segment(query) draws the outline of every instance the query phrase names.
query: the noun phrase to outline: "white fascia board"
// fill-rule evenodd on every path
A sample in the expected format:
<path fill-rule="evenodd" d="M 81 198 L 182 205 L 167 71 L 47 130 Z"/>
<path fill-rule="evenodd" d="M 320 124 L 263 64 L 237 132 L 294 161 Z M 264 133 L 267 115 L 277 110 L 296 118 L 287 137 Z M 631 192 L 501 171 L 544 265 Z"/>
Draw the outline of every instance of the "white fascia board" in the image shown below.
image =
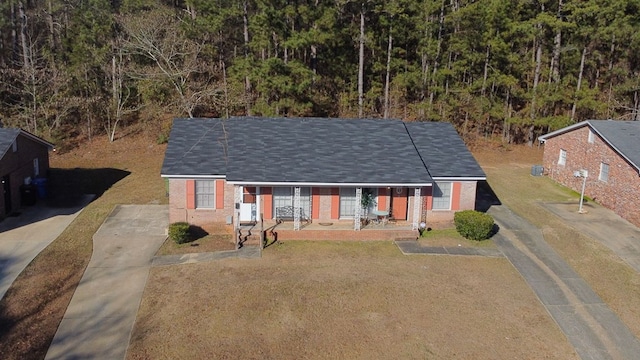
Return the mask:
<path fill-rule="evenodd" d="M 325 183 L 303 182 L 260 182 L 238 181 L 228 181 L 229 184 L 238 185 L 263 186 L 293 186 L 298 187 L 302 186 L 309 187 L 408 187 L 412 188 L 417 187 L 427 187 L 432 186 L 432 183 Z"/>
<path fill-rule="evenodd" d="M 481 181 L 486 180 L 486 177 L 434 177 L 432 178 L 436 181 Z"/>
<path fill-rule="evenodd" d="M 549 138 L 571 131 L 575 129 L 589 124 L 589 120 L 586 120 L 581 122 L 565 127 L 544 135 L 538 137 L 538 140 L 543 143 Z"/>
<path fill-rule="evenodd" d="M 161 174 L 162 179 L 163 178 L 178 179 L 224 179 L 227 177 L 224 175 L 173 175 Z"/>

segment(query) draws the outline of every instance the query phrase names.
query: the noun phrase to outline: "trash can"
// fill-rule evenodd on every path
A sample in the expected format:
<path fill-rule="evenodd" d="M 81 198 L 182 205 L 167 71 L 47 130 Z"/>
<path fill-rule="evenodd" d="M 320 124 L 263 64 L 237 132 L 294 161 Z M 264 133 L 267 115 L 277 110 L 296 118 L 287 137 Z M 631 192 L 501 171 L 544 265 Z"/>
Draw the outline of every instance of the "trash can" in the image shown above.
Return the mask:
<path fill-rule="evenodd" d="M 47 178 L 37 178 L 33 180 L 33 184 L 34 184 L 37 190 L 37 197 L 41 199 L 45 199 L 47 196 Z"/>
<path fill-rule="evenodd" d="M 34 185 L 30 184 L 24 184 L 20 186 L 21 202 L 22 206 L 32 206 L 36 204 L 36 188 Z"/>

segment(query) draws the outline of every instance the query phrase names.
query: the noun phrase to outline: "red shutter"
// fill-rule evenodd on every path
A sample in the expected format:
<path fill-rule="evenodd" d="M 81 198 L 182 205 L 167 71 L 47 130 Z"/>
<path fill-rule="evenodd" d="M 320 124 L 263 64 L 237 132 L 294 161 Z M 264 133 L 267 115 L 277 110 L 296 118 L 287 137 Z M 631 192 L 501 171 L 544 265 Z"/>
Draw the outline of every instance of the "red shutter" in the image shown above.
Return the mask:
<path fill-rule="evenodd" d="M 224 193 L 225 181 L 223 180 L 216 180 L 215 183 L 215 195 L 216 209 L 223 209 L 224 207 Z"/>
<path fill-rule="evenodd" d="M 388 193 L 387 188 L 379 188 L 378 191 L 378 210 L 383 211 L 387 211 L 388 208 L 387 203 L 387 197 Z"/>
<path fill-rule="evenodd" d="M 195 180 L 186 180 L 186 208 L 189 209 L 195 209 Z"/>
<path fill-rule="evenodd" d="M 319 219 L 320 217 L 320 189 L 315 187 L 314 186 L 311 190 L 312 196 L 312 211 L 311 209 L 312 214 L 311 215 L 312 219 Z"/>
<path fill-rule="evenodd" d="M 339 219 L 340 200 L 339 193 L 339 188 L 331 188 L 331 219 Z"/>
<path fill-rule="evenodd" d="M 461 185 L 461 183 L 455 181 L 452 185 L 452 198 L 451 209 L 454 210 L 459 210 L 460 208 Z"/>

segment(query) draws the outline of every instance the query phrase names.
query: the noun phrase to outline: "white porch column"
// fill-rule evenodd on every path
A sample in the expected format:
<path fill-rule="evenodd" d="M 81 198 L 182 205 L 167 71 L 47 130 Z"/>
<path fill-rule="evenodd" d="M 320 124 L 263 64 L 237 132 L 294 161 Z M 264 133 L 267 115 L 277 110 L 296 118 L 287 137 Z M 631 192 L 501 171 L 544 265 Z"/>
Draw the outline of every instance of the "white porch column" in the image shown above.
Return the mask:
<path fill-rule="evenodd" d="M 300 209 L 301 205 L 300 192 L 300 187 L 295 187 L 294 190 L 294 215 L 293 213 L 294 219 L 294 230 L 296 231 L 300 230 Z"/>
<path fill-rule="evenodd" d="M 262 216 L 261 211 L 261 189 L 260 187 L 256 187 L 256 220 L 257 222 L 261 222 L 262 218 L 260 217 Z"/>
<path fill-rule="evenodd" d="M 421 207 L 422 209 L 421 202 L 422 204 L 421 195 L 421 189 L 419 188 L 415 188 L 414 193 L 413 214 L 412 230 L 418 230 L 421 217 Z"/>
<path fill-rule="evenodd" d="M 242 198 L 242 194 L 243 190 L 242 186 L 236 185 L 234 187 L 234 213 L 235 221 L 234 221 L 236 225 L 235 228 L 238 229 L 240 225 L 240 205 Z"/>
<path fill-rule="evenodd" d="M 362 189 L 363 188 L 360 187 L 356 188 L 355 198 L 355 202 L 354 221 L 354 230 L 358 231 L 361 229 L 361 225 L 362 203 Z"/>

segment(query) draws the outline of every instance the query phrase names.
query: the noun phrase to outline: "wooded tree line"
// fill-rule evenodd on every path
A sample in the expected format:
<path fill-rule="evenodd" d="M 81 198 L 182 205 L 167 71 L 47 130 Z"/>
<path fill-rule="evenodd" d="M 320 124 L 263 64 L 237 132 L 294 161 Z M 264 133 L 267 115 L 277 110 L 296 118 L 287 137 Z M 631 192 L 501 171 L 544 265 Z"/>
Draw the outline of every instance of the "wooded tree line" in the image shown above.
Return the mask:
<path fill-rule="evenodd" d="M 168 114 L 177 117 L 252 115 L 275 116 L 372 117 L 453 122 L 464 136 L 500 136 L 507 142 L 532 143 L 539 134 L 585 119 L 640 119 L 640 0 L 159 0 L 4 0 L 0 5 L 0 99 L 0 117 L 5 126 L 19 126 L 52 140 L 76 134 L 107 134 L 112 140 L 123 123 L 156 122 Z"/>

